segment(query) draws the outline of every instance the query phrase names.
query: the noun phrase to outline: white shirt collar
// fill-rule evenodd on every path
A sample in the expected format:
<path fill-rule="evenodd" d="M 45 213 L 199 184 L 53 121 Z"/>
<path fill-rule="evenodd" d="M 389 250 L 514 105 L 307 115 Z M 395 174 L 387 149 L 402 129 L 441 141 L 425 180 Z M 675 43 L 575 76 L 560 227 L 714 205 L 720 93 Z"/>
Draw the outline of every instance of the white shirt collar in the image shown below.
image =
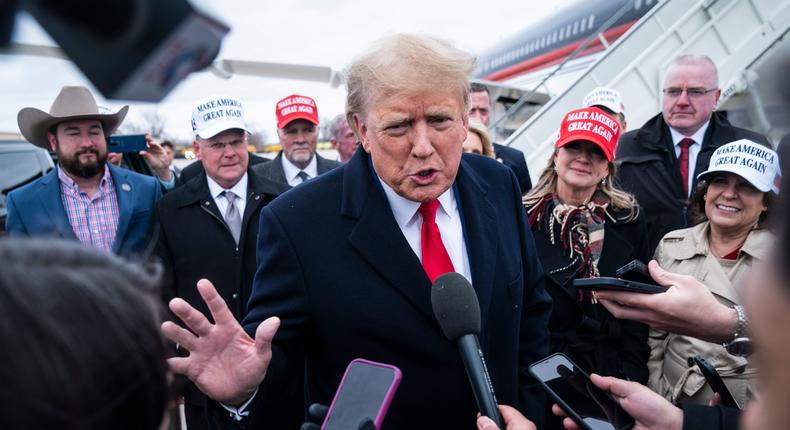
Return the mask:
<path fill-rule="evenodd" d="M 247 194 L 248 182 L 247 173 L 245 172 L 241 179 L 231 188 L 229 190 L 237 196 L 239 200 L 244 201 L 246 200 Z M 210 177 L 206 176 L 210 193 L 212 198 L 216 201 L 222 192 L 226 190 Z"/>
<path fill-rule="evenodd" d="M 283 153 L 281 159 L 284 172 L 287 181 L 290 184 L 296 180 L 296 184 L 301 183 L 301 179 L 298 179 L 297 175 L 302 170 L 309 175 L 310 180 L 318 176 L 317 165 L 317 157 L 314 153 L 310 162 L 306 168 L 302 169 L 299 168 L 290 162 Z"/>
<path fill-rule="evenodd" d="M 671 127 L 669 127 L 674 146 L 677 146 L 681 140 L 687 137 L 691 138 L 695 143 L 701 145 L 704 139 L 705 134 L 708 127 L 710 123 L 710 119 L 703 124 L 697 132 L 690 136 L 686 136 Z"/>
<path fill-rule="evenodd" d="M 403 229 L 416 220 L 416 215 L 421 203 L 409 200 L 399 195 L 379 177 L 378 177 L 386 196 L 396 221 L 400 228 Z M 452 187 L 438 197 L 441 210 L 451 219 L 456 212 L 456 201 Z"/>

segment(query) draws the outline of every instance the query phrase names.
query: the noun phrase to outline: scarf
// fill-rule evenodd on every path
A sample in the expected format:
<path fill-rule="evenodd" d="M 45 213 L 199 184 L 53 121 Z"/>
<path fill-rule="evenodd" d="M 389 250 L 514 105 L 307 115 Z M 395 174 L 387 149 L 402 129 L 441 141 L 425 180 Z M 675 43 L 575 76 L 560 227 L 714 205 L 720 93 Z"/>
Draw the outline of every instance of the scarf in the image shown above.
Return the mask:
<path fill-rule="evenodd" d="M 600 190 L 596 190 L 589 202 L 579 206 L 575 206 L 564 204 L 553 194 L 547 194 L 529 210 L 529 224 L 539 230 L 543 227 L 547 228 L 551 244 L 556 245 L 557 237 L 564 249 L 568 250 L 571 265 L 580 260 L 580 266 L 574 274 L 574 278 L 599 277 L 598 266 L 604 241 L 604 229 L 606 218 L 610 217 L 607 210 L 610 202 L 608 196 Z M 591 294 L 580 291 L 580 300 L 591 298 Z M 559 234 L 557 235 L 555 226 L 559 226 Z M 557 270 L 565 270 L 567 266 Z"/>

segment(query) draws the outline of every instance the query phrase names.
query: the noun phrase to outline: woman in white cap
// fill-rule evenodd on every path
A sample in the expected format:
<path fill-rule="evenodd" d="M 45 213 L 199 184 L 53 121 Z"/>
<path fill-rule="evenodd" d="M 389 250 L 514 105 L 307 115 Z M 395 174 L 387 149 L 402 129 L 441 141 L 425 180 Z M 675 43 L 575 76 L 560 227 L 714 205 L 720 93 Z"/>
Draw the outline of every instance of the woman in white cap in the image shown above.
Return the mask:
<path fill-rule="evenodd" d="M 655 258 L 664 269 L 676 273 L 690 275 L 703 282 L 722 303 L 734 307 L 739 320 L 737 333 L 733 333 L 733 342 L 723 345 L 706 342 L 693 338 L 664 332 L 652 331 L 650 335 L 651 355 L 649 364 L 651 388 L 672 402 L 682 401 L 707 405 L 713 393 L 697 366 L 689 366 L 687 359 L 699 354 L 716 368 L 735 399 L 742 408 L 752 398 L 757 369 L 736 348 L 745 337 L 747 322 L 737 287 L 755 263 L 765 259 L 775 235 L 766 228 L 781 177 L 777 153 L 769 148 L 748 140 L 740 140 L 722 146 L 713 153 L 707 171 L 699 175 L 700 181 L 691 200 L 690 207 L 698 222 L 695 227 L 673 231 L 664 236 L 655 253 Z"/>
<path fill-rule="evenodd" d="M 649 351 L 647 343 L 648 328 L 640 323 L 616 319 L 587 292 L 574 288 L 573 279 L 603 276 L 614 276 L 617 269 L 636 259 L 644 262 L 650 255 L 645 243 L 646 224 L 633 196 L 617 188 L 613 181 L 615 173 L 614 154 L 620 131 L 617 121 L 596 106 L 567 112 L 561 124 L 555 151 L 534 188 L 524 198 L 537 249 L 547 280 L 546 289 L 552 297 L 554 305 L 549 323 L 551 335 L 550 353 L 562 352 L 587 371 L 646 383 L 648 377 L 647 362 Z M 560 420 L 547 411 L 547 428 L 562 428 Z"/>

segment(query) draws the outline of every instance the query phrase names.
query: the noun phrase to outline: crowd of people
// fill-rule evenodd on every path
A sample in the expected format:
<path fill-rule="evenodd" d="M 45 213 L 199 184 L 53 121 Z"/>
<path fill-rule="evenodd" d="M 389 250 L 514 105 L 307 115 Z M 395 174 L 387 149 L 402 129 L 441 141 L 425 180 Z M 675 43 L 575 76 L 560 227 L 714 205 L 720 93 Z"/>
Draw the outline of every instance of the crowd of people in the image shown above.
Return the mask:
<path fill-rule="evenodd" d="M 2 428 L 166 428 L 171 406 L 183 402 L 187 429 L 299 429 L 310 404 L 330 404 L 348 363 L 356 357 L 393 364 L 404 373 L 382 428 L 497 428 L 492 419 L 481 417 L 455 344 L 445 337 L 431 309 L 431 283 L 442 274 L 456 271 L 471 281 L 481 307 L 480 346 L 507 429 L 579 428 L 528 373 L 530 365 L 556 352 L 568 356 L 635 419 L 637 429 L 784 429 L 789 427 L 790 361 L 790 280 L 786 198 L 780 200 L 782 161 L 766 136 L 730 125 L 725 114 L 714 110 L 721 93 L 715 64 L 705 55 L 682 55 L 671 61 L 662 80 L 662 111 L 640 127 L 626 132 L 626 110 L 618 91 L 597 87 L 560 121 L 552 155 L 533 187 L 523 153 L 495 142 L 489 129 L 492 107 L 487 87 L 468 83 L 475 58 L 444 41 L 424 36 L 393 34 L 374 43 L 348 66 L 346 114 L 334 117 L 329 128 L 337 162 L 316 153 L 320 123 L 315 99 L 293 94 L 274 105 L 282 151 L 272 160 L 248 152 L 248 129 L 243 100 L 222 94 L 196 100 L 191 116 L 197 162 L 181 170 L 172 167 L 167 145 L 148 140 L 141 154 L 154 176 L 135 173 L 114 164 L 105 140 L 123 122 L 128 106 L 114 113 L 101 112 L 88 88 L 64 86 L 48 112 L 26 107 L 18 115 L 19 130 L 31 144 L 56 152 L 59 164 L 49 174 L 8 194 L 7 238 L 0 241 L 0 307 L 6 317 L 0 327 L 0 343 L 8 346 L 0 359 Z M 646 264 L 654 282 L 668 289 L 661 294 L 579 289 L 574 280 L 617 276 L 618 269 L 635 260 Z M 690 359 L 698 354 L 713 365 L 743 411 L 719 405 L 719 397 Z"/>

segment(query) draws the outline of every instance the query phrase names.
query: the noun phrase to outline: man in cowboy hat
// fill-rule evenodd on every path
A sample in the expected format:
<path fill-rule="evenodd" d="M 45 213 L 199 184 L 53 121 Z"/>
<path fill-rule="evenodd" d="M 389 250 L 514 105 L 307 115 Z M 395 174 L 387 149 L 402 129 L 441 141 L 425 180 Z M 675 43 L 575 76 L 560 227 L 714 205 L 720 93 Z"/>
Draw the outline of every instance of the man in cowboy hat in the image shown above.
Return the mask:
<path fill-rule="evenodd" d="M 75 239 L 88 246 L 109 251 L 126 256 L 138 255 L 148 248 L 150 225 L 155 203 L 161 196 L 160 183 L 153 178 L 107 164 L 107 148 L 106 139 L 122 122 L 128 110 L 128 105 L 113 114 L 100 113 L 93 96 L 87 88 L 79 86 L 67 86 L 62 88 L 48 113 L 34 108 L 23 108 L 18 115 L 18 125 L 23 136 L 34 145 L 55 151 L 60 165 L 45 176 L 8 194 L 6 229 L 11 236 L 48 236 Z M 149 140 L 149 151 L 145 155 L 155 172 L 159 171 L 161 147 L 153 146 Z M 160 180 L 172 183 L 172 175 L 166 165 Z"/>

